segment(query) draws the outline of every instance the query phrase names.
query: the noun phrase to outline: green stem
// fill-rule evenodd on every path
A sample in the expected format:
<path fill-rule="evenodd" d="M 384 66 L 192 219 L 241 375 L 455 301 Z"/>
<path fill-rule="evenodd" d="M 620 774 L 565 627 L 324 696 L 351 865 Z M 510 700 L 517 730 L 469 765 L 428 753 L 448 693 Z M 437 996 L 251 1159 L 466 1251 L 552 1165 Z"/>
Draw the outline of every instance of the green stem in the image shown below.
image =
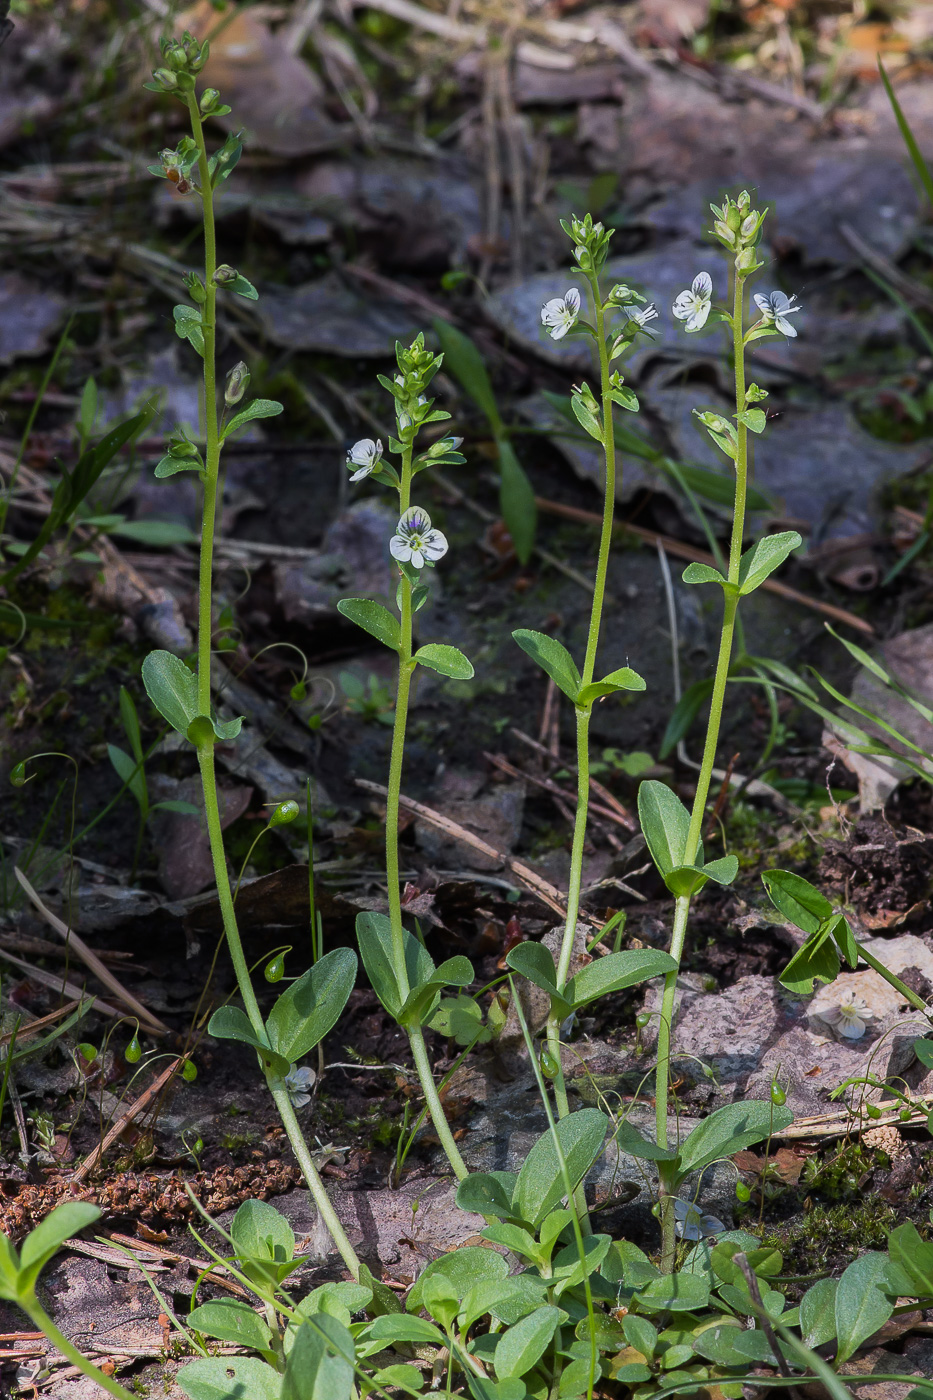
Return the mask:
<path fill-rule="evenodd" d="M 288 1092 L 283 1081 L 269 1078 L 267 1082 L 296 1159 L 303 1174 L 314 1202 L 346 1266 L 355 1280 L 359 1281 L 360 1263 L 332 1204 L 309 1151 Z"/>
<path fill-rule="evenodd" d="M 199 577 L 197 656 L 198 708 L 202 716 L 211 712 L 212 567 L 221 444 L 216 389 L 216 287 L 213 279 L 216 268 L 216 241 L 211 176 L 205 140 L 196 97 L 193 91 L 187 98 L 193 136 L 197 145 L 204 228 L 204 274 L 205 298 L 202 308 L 205 439 L 205 463 Z M 267 1032 L 252 984 L 238 928 L 224 848 L 217 788 L 212 735 L 209 741 L 198 745 L 198 758 L 212 861 L 225 935 L 246 1014 L 257 1036 L 268 1044 Z M 359 1278 L 359 1262 L 333 1208 L 310 1155 L 285 1086 L 279 1081 L 268 1081 L 291 1146 L 313 1198 L 342 1258 L 355 1278 Z"/>
<path fill-rule="evenodd" d="M 738 588 L 747 496 L 748 456 L 748 429 L 740 420 L 737 425 L 735 500 L 727 581 L 734 587 L 724 595 L 724 612 L 707 731 L 683 859 L 685 865 L 692 865 L 697 858 L 720 732 L 732 653 L 739 597 Z M 658 1041 L 658 1065 L 656 1073 L 656 1120 L 659 1145 L 668 1146 L 669 1076 L 676 986 L 689 921 L 690 895 L 676 900 L 670 952 L 678 967 L 666 974 L 662 996 Z M 744 352 L 744 279 L 735 271 L 732 323 L 733 333 L 736 412 L 744 412 L 746 391 Z M 659 1267 L 666 1273 L 674 1271 L 675 1223 L 673 1200 L 662 1180 L 658 1186 L 661 1203 L 662 1250 Z"/>
<path fill-rule="evenodd" d="M 926 1013 L 927 1009 L 927 1004 L 924 999 L 911 989 L 872 954 L 868 952 L 862 944 L 856 943 L 859 955 L 869 966 L 878 973 L 896 990 L 902 995 L 905 1000 L 917 1010 Z"/>
<path fill-rule="evenodd" d="M 205 434 L 205 470 L 199 574 L 198 629 L 198 665 L 197 669 L 199 709 L 202 714 L 209 715 L 211 694 L 210 671 L 212 624 L 212 564 L 215 528 L 220 455 L 219 425 L 216 396 L 216 286 L 213 279 L 216 271 L 216 240 L 212 185 L 207 149 L 196 95 L 192 90 L 187 100 L 193 136 L 198 148 L 198 164 L 203 213 L 204 241 L 204 278 L 205 300 L 201 308 L 203 343 L 203 367 Z"/>
<path fill-rule="evenodd" d="M 598 647 L 612 537 L 616 484 L 616 463 L 609 358 L 606 344 L 605 317 L 596 273 L 589 277 L 594 311 L 601 383 L 603 437 L 605 468 L 603 513 L 585 657 L 581 677 L 584 686 L 593 681 Z M 581 898 L 583 860 L 588 814 L 590 774 L 589 761 L 589 731 L 592 709 L 591 703 L 576 708 L 577 799 L 572 842 L 565 927 L 556 973 L 558 989 L 563 989 L 569 978 Z M 561 1063 L 559 1017 L 552 1010 L 547 1023 L 547 1043 L 557 1070 L 553 1081 L 556 1106 L 561 1119 L 570 1112 Z M 584 1208 L 580 1219 L 588 1219 Z"/>
<path fill-rule="evenodd" d="M 113 1378 L 108 1376 L 68 1341 L 42 1307 L 34 1294 L 30 1300 L 21 1300 L 20 1305 L 37 1328 L 42 1331 L 63 1356 L 98 1385 L 118 1400 L 134 1400 L 132 1394 Z"/>
<path fill-rule="evenodd" d="M 415 665 L 412 658 L 412 585 L 403 573 L 400 584 L 400 644 L 396 704 L 386 803 L 386 868 L 394 969 L 401 1002 L 411 991 L 405 955 L 405 932 L 402 919 L 398 831 L 402 774 L 412 677 Z M 456 1145 L 438 1094 L 421 1026 L 406 1026 L 414 1063 L 435 1130 L 458 1181 L 468 1176 L 468 1170 Z M 399 491 L 400 516 L 410 506 L 412 445 L 408 443 L 404 450 Z"/>

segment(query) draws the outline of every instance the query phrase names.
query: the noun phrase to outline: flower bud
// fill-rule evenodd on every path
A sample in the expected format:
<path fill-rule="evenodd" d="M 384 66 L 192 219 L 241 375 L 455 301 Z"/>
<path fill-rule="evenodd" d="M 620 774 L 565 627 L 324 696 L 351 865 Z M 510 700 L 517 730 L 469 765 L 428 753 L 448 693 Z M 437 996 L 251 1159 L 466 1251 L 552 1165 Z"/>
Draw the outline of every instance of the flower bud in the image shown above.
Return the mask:
<path fill-rule="evenodd" d="M 735 233 L 730 229 L 726 223 L 717 220 L 714 225 L 714 231 L 720 239 L 730 247 L 734 247 L 736 242 Z"/>
<path fill-rule="evenodd" d="M 229 407 L 233 407 L 240 402 L 249 384 L 251 376 L 245 362 L 239 361 L 227 374 L 224 396 L 225 404 Z"/>
<path fill-rule="evenodd" d="M 750 196 L 747 190 L 743 190 L 738 197 L 736 203 L 736 207 L 740 215 L 745 215 L 748 211 L 750 207 Z"/>
<path fill-rule="evenodd" d="M 753 211 L 743 221 L 739 230 L 742 237 L 747 239 L 755 233 L 758 226 L 758 216 L 757 212 Z"/>
<path fill-rule="evenodd" d="M 297 802 L 292 799 L 288 799 L 278 804 L 272 813 L 269 820 L 269 826 L 274 827 L 292 822 L 298 817 L 300 810 Z"/>
<path fill-rule="evenodd" d="M 198 305 L 204 305 L 206 301 L 206 292 L 199 276 L 195 272 L 185 276 L 184 281 L 187 290 L 193 301 Z"/>
<path fill-rule="evenodd" d="M 227 264 L 223 264 L 218 266 L 213 275 L 212 280 L 216 286 L 224 287 L 233 285 L 236 281 L 239 275 L 236 269 Z"/>
<path fill-rule="evenodd" d="M 197 51 L 193 53 L 189 61 L 191 72 L 196 73 L 201 71 L 207 63 L 210 52 L 209 42 L 205 41 Z"/>
<path fill-rule="evenodd" d="M 198 449 L 195 444 L 185 439 L 171 440 L 169 445 L 170 455 L 177 458 L 195 458 L 198 454 Z"/>
<path fill-rule="evenodd" d="M 726 209 L 726 223 L 731 231 L 736 232 L 739 230 L 741 222 L 741 214 L 736 206 L 729 204 Z"/>
<path fill-rule="evenodd" d="M 736 270 L 741 273 L 746 273 L 754 269 L 757 261 L 755 249 L 749 247 L 742 250 L 739 254 L 736 260 Z"/>
<path fill-rule="evenodd" d="M 26 779 L 26 765 L 23 760 L 14 766 L 10 773 L 9 781 L 11 785 L 18 788 L 24 786 Z"/>
<path fill-rule="evenodd" d="M 208 114 L 220 96 L 219 90 L 212 88 L 206 88 L 200 99 L 199 108 L 202 115 Z"/>
<path fill-rule="evenodd" d="M 178 85 L 176 75 L 171 71 L 165 68 L 153 71 L 153 78 L 167 91 L 171 91 L 176 89 Z"/>
<path fill-rule="evenodd" d="M 164 55 L 166 61 L 170 68 L 177 72 L 187 69 L 188 58 L 183 46 L 177 43 L 173 42 L 167 48 Z"/>

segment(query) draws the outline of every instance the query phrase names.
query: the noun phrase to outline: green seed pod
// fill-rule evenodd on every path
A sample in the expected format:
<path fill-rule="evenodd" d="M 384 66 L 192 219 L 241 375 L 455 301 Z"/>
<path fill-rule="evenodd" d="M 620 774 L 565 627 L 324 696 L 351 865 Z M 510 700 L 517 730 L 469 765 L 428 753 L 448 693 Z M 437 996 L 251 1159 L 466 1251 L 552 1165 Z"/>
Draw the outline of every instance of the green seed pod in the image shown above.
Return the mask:
<path fill-rule="evenodd" d="M 865 1104 L 865 1109 L 866 1115 L 870 1118 L 874 1120 L 880 1119 L 882 1116 L 882 1110 L 875 1105 L 869 1104 Z"/>
<path fill-rule="evenodd" d="M 910 1120 L 911 1116 L 911 1111 L 907 1107 L 900 1110 L 898 1117 L 900 1121 L 905 1122 Z"/>
<path fill-rule="evenodd" d="M 292 799 L 288 799 L 278 804 L 269 818 L 269 826 L 274 827 L 293 822 L 301 814 L 297 802 Z"/>
<path fill-rule="evenodd" d="M 239 361 L 227 374 L 224 396 L 225 404 L 231 408 L 240 402 L 248 387 L 251 376 L 245 362 Z"/>
<path fill-rule="evenodd" d="M 132 1039 L 124 1052 L 126 1061 L 131 1064 L 137 1063 L 141 1059 L 142 1051 L 138 1037 L 135 1033 Z"/>
<path fill-rule="evenodd" d="M 278 982 L 283 978 L 285 967 L 285 957 L 284 953 L 279 953 L 266 964 L 264 971 L 264 976 L 266 981 L 273 984 Z"/>
<path fill-rule="evenodd" d="M 299 702 L 304 700 L 307 695 L 307 687 L 304 681 L 299 681 L 290 689 L 290 698 L 294 701 Z"/>
<path fill-rule="evenodd" d="M 193 1061 L 187 1060 L 184 1065 L 182 1071 L 182 1078 L 187 1082 L 193 1082 L 197 1077 L 197 1068 Z"/>
<path fill-rule="evenodd" d="M 736 1184 L 735 1191 L 736 1198 L 743 1203 L 747 1203 L 751 1197 L 751 1189 L 743 1182 L 739 1180 Z"/>
<path fill-rule="evenodd" d="M 26 779 L 26 765 L 23 760 L 14 766 L 10 773 L 9 778 L 11 785 L 18 788 L 24 786 Z"/>
<path fill-rule="evenodd" d="M 638 1030 L 644 1030 L 648 1025 L 651 1018 L 651 1013 L 644 1011 L 636 1015 L 636 1026 Z"/>
<path fill-rule="evenodd" d="M 786 1093 L 777 1081 L 772 1081 L 770 1089 L 770 1094 L 771 1102 L 777 1106 L 783 1106 L 786 1102 Z"/>
<path fill-rule="evenodd" d="M 190 459 L 198 456 L 198 449 L 196 445 L 186 440 L 181 439 L 170 442 L 169 450 L 172 457 Z"/>
<path fill-rule="evenodd" d="M 541 1051 L 539 1061 L 541 1070 L 543 1075 L 548 1078 L 553 1079 L 557 1077 L 560 1071 L 560 1067 L 558 1061 L 548 1048 L 544 1047 Z"/>
<path fill-rule="evenodd" d="M 85 1061 L 89 1064 L 93 1063 L 96 1059 L 98 1054 L 98 1050 L 93 1044 L 87 1043 L 81 1043 L 76 1047 L 79 1053 Z"/>

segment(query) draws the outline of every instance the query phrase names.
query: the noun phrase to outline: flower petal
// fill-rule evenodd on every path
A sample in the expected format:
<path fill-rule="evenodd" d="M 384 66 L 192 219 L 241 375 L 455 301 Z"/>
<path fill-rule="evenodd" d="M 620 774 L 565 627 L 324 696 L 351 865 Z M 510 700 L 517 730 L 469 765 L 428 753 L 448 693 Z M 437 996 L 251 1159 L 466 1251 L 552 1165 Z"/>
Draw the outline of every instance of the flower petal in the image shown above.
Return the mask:
<path fill-rule="evenodd" d="M 577 288 L 571 287 L 565 295 L 564 300 L 567 309 L 576 317 L 579 312 L 581 301 L 580 293 Z"/>
<path fill-rule="evenodd" d="M 695 278 L 692 284 L 692 291 L 694 295 L 706 298 L 711 297 L 712 293 L 712 279 L 710 274 L 702 270 Z"/>

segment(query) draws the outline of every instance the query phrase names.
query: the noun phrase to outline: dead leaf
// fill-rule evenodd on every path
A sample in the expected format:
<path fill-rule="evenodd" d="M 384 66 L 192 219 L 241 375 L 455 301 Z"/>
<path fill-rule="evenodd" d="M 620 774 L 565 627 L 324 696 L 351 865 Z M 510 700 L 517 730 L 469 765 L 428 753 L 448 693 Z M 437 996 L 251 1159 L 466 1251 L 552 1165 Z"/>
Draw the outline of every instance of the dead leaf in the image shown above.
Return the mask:
<path fill-rule="evenodd" d="M 205 84 L 220 89 L 222 100 L 233 108 L 230 115 L 218 120 L 226 131 L 243 130 L 245 144 L 277 155 L 292 157 L 312 154 L 332 147 L 339 131 L 322 113 L 324 91 L 320 79 L 302 58 L 289 52 L 278 36 L 247 9 L 238 7 L 230 19 L 230 9 L 218 10 L 207 0 L 203 1 L 178 18 L 177 33 L 188 29 L 199 39 L 210 37 L 210 58 L 202 76 Z"/>

